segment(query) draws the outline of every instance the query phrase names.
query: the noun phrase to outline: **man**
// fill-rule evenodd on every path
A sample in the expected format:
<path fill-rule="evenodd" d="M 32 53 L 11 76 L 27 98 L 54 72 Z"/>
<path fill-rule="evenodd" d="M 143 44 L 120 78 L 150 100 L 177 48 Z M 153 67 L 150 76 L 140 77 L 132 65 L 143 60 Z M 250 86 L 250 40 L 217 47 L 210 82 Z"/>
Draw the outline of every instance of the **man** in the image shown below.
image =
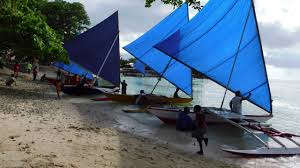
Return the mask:
<path fill-rule="evenodd" d="M 179 113 L 177 117 L 176 124 L 176 129 L 180 131 L 187 131 L 195 129 L 195 126 L 192 119 L 191 118 L 188 114 L 190 113 L 190 109 L 188 107 L 184 107 L 184 110 Z"/>
<path fill-rule="evenodd" d="M 32 69 L 32 65 L 29 61 L 26 68 L 27 69 L 27 73 L 30 74 Z"/>
<path fill-rule="evenodd" d="M 35 81 L 38 73 L 38 69 L 36 65 L 33 69 L 33 80 Z"/>
<path fill-rule="evenodd" d="M 176 90 L 173 95 L 173 98 L 179 98 L 178 94 L 179 88 L 176 88 Z"/>
<path fill-rule="evenodd" d="M 246 97 L 242 97 L 241 93 L 239 92 L 241 91 L 236 91 L 235 93 L 235 97 L 231 98 L 233 99 L 231 100 L 229 106 L 230 104 L 231 111 L 240 115 L 242 115 L 242 101 L 245 100 L 250 99 L 248 98 L 252 95 L 251 94 L 250 92 L 249 95 Z"/>
<path fill-rule="evenodd" d="M 127 88 L 127 84 L 124 79 L 122 83 L 121 81 L 121 85 L 122 89 L 121 90 L 122 94 L 126 95 Z"/>
<path fill-rule="evenodd" d="M 5 81 L 6 86 L 10 86 L 14 83 L 16 86 L 16 77 L 15 79 L 14 74 L 10 74 L 12 75 Z"/>
<path fill-rule="evenodd" d="M 56 73 L 57 75 L 57 79 L 61 79 L 62 73 L 60 69 L 58 69 Z"/>
<path fill-rule="evenodd" d="M 58 99 L 62 98 L 60 97 L 60 93 L 62 88 L 62 84 L 61 80 L 56 80 L 55 83 L 56 90 Z"/>
<path fill-rule="evenodd" d="M 143 105 L 141 104 L 145 103 L 146 99 L 145 101 L 146 97 L 145 98 L 146 94 L 144 91 L 145 90 L 140 90 L 140 93 L 137 98 L 135 102 L 136 105 Z"/>
<path fill-rule="evenodd" d="M 204 141 L 206 146 L 207 146 L 208 142 L 208 138 L 205 137 L 205 135 L 207 131 L 207 126 L 205 117 L 204 113 L 204 109 L 202 109 L 202 107 L 198 105 L 195 105 L 194 107 L 194 111 L 196 114 L 196 119 L 195 123 L 197 128 L 196 129 L 192 134 L 192 137 L 197 139 L 196 140 L 198 141 L 200 149 L 197 153 L 200 155 L 203 155 L 202 141 Z"/>

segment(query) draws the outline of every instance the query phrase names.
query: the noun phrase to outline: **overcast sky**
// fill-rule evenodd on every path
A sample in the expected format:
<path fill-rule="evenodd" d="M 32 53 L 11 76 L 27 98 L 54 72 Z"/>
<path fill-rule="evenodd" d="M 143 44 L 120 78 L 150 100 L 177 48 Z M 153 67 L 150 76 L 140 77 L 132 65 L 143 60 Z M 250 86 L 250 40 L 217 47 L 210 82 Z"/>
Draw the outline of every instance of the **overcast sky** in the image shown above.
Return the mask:
<path fill-rule="evenodd" d="M 259 26 L 266 62 L 268 65 L 268 71 L 277 68 L 283 68 L 296 69 L 300 68 L 300 24 L 299 20 L 300 16 L 300 10 L 298 9 L 300 5 L 300 0 L 255 0 L 255 4 Z M 83 3 L 88 14 L 91 20 L 92 26 L 100 22 L 117 10 L 119 11 L 120 33 L 120 37 L 121 47 L 131 42 L 148 30 L 173 11 L 173 7 L 168 5 L 164 5 L 158 0 L 154 4 L 151 8 L 144 8 L 144 0 L 67 0 L 74 3 L 74 1 Z M 121 48 L 121 56 L 128 58 L 129 54 Z M 190 18 L 197 12 L 190 9 Z M 296 73 L 294 78 L 300 79 L 300 74 Z M 202 0 L 204 5 L 208 0 Z"/>

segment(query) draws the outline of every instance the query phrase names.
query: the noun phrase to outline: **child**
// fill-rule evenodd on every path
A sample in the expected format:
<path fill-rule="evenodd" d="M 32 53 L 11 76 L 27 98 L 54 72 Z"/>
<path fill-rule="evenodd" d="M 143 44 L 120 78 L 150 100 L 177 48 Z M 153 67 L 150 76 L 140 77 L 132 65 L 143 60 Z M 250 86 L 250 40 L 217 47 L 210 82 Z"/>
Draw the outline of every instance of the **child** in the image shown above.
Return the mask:
<path fill-rule="evenodd" d="M 207 147 L 208 140 L 209 139 L 204 137 L 205 133 L 206 135 L 207 129 L 207 125 L 205 120 L 205 116 L 202 107 L 198 105 L 195 106 L 194 107 L 194 111 L 196 114 L 196 124 L 197 130 L 192 133 L 192 137 L 196 138 L 198 142 L 200 147 L 200 151 L 196 152 L 200 155 L 203 155 L 202 141 L 204 140 L 204 141 Z"/>

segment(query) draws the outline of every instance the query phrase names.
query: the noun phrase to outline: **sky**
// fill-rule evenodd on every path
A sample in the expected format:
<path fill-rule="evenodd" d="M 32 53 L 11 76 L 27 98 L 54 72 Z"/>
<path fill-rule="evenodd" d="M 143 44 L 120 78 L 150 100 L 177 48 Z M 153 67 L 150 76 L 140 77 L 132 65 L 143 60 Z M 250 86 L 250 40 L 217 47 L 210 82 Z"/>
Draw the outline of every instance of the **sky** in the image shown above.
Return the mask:
<path fill-rule="evenodd" d="M 298 21 L 300 17 L 300 10 L 296 8 L 300 6 L 300 0 L 254 0 L 259 27 L 269 78 L 283 78 L 294 80 L 300 80 L 300 22 Z M 66 0 L 72 2 L 81 2 L 85 7 L 91 21 L 91 26 L 94 26 L 118 10 L 119 12 L 121 56 L 125 58 L 129 58 L 131 57 L 122 47 L 133 41 L 144 33 L 173 11 L 173 7 L 170 5 L 164 5 L 158 0 L 153 5 L 150 9 L 144 7 L 145 0 Z M 190 9 L 190 19 L 197 13 L 197 11 Z M 209 0 L 202 0 L 203 6 Z"/>

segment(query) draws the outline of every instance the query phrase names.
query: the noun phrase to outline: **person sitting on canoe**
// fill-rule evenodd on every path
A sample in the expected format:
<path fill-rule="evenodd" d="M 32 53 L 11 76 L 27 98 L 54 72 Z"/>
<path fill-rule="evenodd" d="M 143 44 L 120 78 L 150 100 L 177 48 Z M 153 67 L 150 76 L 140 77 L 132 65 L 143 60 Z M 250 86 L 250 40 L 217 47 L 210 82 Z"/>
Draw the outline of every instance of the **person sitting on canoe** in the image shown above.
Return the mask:
<path fill-rule="evenodd" d="M 87 80 L 86 75 L 88 74 L 84 75 L 83 75 L 78 85 L 76 86 L 79 88 L 83 88 L 85 84 L 86 82 L 87 84 Z"/>
<path fill-rule="evenodd" d="M 230 105 L 231 111 L 240 115 L 242 114 L 242 101 L 245 100 L 250 99 L 248 98 L 252 95 L 251 94 L 250 92 L 249 95 L 246 97 L 244 97 L 242 96 L 240 91 L 236 91 L 235 93 L 235 97 L 232 98 L 229 105 Z"/>
<path fill-rule="evenodd" d="M 135 102 L 135 104 L 139 105 L 143 104 L 146 100 L 145 101 L 146 97 L 145 98 L 146 94 L 144 91 L 145 90 L 140 90 L 140 93 L 137 98 Z"/>
<path fill-rule="evenodd" d="M 192 134 L 192 137 L 196 138 L 199 144 L 200 150 L 200 151 L 196 152 L 200 155 L 203 155 L 202 141 L 204 141 L 206 146 L 207 146 L 208 142 L 208 137 L 207 139 L 204 135 L 206 134 L 207 130 L 207 126 L 204 113 L 204 109 L 199 106 L 200 105 L 195 105 L 194 107 L 194 111 L 196 114 L 196 119 L 195 123 L 197 128 L 196 129 Z"/>
<path fill-rule="evenodd" d="M 121 88 L 122 86 L 121 91 L 124 96 L 125 95 L 126 95 L 127 88 L 127 84 L 125 80 L 124 79 L 122 83 L 121 81 Z"/>
<path fill-rule="evenodd" d="M 12 75 L 5 81 L 6 86 L 10 86 L 14 83 L 16 86 L 17 84 L 16 83 L 16 79 L 14 74 L 10 74 Z"/>
<path fill-rule="evenodd" d="M 184 107 L 184 110 L 179 113 L 176 121 L 176 129 L 180 131 L 187 131 L 195 129 L 195 126 L 192 119 L 191 118 L 188 114 L 190 113 L 190 109 L 188 107 Z"/>
<path fill-rule="evenodd" d="M 179 88 L 176 88 L 176 91 L 174 93 L 173 98 L 179 98 L 178 94 Z"/>

